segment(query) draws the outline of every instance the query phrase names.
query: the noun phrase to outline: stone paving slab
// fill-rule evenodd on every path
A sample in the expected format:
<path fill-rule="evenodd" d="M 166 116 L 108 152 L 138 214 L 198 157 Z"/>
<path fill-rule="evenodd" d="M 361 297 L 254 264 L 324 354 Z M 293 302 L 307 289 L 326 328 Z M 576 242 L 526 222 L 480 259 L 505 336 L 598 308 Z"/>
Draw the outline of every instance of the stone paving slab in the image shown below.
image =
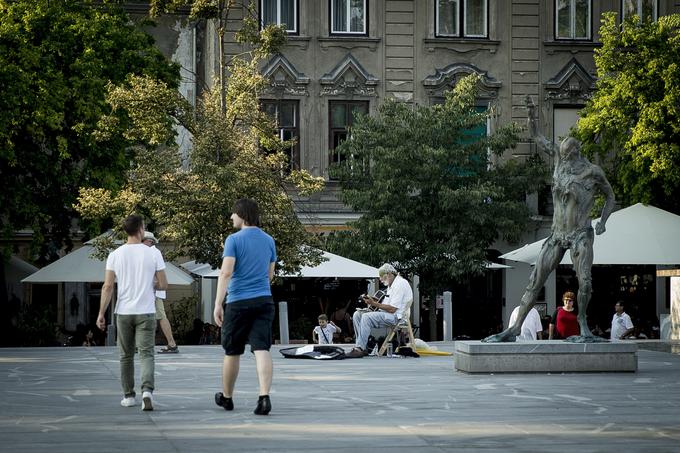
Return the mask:
<path fill-rule="evenodd" d="M 139 406 L 125 409 L 118 404 L 121 399 L 117 350 L 113 347 L 0 349 L 0 452 L 196 452 L 213 451 L 256 452 L 358 452 L 539 451 L 611 452 L 616 450 L 654 452 L 678 451 L 680 444 L 680 355 L 644 350 L 638 351 L 638 373 L 585 373 L 470 375 L 455 371 L 452 357 L 390 358 L 370 357 L 340 361 L 286 360 L 273 348 L 275 374 L 272 395 L 273 413 L 265 417 L 252 415 L 258 395 L 254 358 L 244 354 L 234 397 L 236 409 L 229 413 L 213 404 L 213 394 L 219 390 L 222 353 L 220 346 L 183 346 L 178 355 L 156 355 L 155 411 L 142 413 Z M 454 343 L 436 343 L 439 348 L 453 353 Z"/>

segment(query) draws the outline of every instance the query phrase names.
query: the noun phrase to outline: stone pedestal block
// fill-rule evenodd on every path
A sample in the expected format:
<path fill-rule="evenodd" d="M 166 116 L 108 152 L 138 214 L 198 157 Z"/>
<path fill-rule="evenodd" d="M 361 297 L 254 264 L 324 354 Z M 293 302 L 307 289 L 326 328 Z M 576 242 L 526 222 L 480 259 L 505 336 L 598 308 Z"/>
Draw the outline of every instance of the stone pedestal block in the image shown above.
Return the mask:
<path fill-rule="evenodd" d="M 454 363 L 457 370 L 469 373 L 551 373 L 574 372 L 635 372 L 637 368 L 637 355 L 638 345 L 632 342 L 590 343 L 571 343 L 559 340 L 531 341 L 511 343 L 483 343 L 479 341 L 456 341 L 455 346 Z"/>

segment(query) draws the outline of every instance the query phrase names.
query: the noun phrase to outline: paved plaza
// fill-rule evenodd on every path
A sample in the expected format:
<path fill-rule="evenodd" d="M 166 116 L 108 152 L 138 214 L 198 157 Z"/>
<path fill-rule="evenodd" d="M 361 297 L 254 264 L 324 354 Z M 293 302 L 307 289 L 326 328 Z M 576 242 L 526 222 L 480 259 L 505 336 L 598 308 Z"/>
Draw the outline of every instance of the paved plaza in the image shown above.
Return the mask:
<path fill-rule="evenodd" d="M 370 357 L 350 360 L 326 361 L 284 359 L 275 347 L 273 351 L 275 372 L 272 396 L 273 412 L 267 417 L 252 414 L 258 397 L 253 355 L 244 355 L 234 398 L 236 409 L 229 413 L 214 405 L 213 394 L 220 389 L 221 350 L 220 346 L 182 346 L 180 355 L 156 355 L 155 411 L 142 413 L 139 407 L 121 408 L 118 356 L 114 347 L 0 349 L 0 450 L 10 452 L 219 452 L 433 452 L 458 451 L 607 452 L 680 452 L 680 355 L 640 349 L 638 373 L 468 375 L 454 371 L 453 357 L 389 358 Z M 453 351 L 453 343 L 436 343 L 440 350 Z"/>

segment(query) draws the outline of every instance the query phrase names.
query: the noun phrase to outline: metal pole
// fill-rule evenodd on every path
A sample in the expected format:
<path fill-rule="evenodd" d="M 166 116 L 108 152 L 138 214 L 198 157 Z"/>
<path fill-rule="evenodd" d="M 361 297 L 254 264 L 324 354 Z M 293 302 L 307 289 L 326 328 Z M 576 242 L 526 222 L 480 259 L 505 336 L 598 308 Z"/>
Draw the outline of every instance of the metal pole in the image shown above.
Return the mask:
<path fill-rule="evenodd" d="M 445 291 L 443 294 L 443 311 L 444 315 L 443 326 L 443 336 L 444 341 L 452 341 L 453 336 L 452 333 L 452 293 L 449 291 Z"/>
<path fill-rule="evenodd" d="M 288 311 L 287 306 L 287 302 L 282 301 L 278 303 L 279 309 L 279 318 L 280 340 L 280 344 L 289 344 Z"/>
<path fill-rule="evenodd" d="M 419 276 L 414 274 L 411 280 L 413 292 L 412 315 L 412 324 L 420 326 L 421 322 L 420 317 L 420 305 L 419 282 Z"/>

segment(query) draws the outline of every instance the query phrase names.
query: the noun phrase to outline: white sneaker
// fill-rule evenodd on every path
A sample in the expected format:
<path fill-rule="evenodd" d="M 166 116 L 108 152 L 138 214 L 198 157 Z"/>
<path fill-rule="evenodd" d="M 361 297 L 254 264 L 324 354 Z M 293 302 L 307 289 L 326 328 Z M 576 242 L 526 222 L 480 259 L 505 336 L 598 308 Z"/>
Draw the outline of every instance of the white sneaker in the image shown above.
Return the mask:
<path fill-rule="evenodd" d="M 126 407 L 132 407 L 136 405 L 136 401 L 135 397 L 124 397 L 121 401 L 121 406 Z"/>
<path fill-rule="evenodd" d="M 142 411 L 153 411 L 153 398 L 152 393 L 148 391 L 144 391 L 142 395 Z"/>

